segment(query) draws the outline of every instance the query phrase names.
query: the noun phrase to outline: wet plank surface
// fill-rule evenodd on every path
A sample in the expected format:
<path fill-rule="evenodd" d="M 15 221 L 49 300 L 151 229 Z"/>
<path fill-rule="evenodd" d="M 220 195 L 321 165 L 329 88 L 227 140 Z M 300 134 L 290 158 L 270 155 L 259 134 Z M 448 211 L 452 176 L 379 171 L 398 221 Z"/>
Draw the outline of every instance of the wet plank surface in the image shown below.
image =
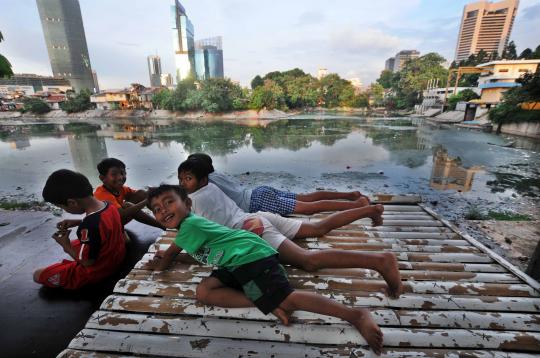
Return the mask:
<path fill-rule="evenodd" d="M 538 285 L 499 257 L 457 230 L 434 213 L 418 205 L 389 205 L 385 206 L 384 226 L 372 228 L 367 220 L 361 220 L 331 232 L 322 238 L 298 240 L 299 246 L 312 250 L 332 248 L 373 252 L 394 252 L 398 258 L 400 271 L 404 282 L 404 294 L 397 300 L 384 296 L 385 283 L 376 272 L 363 269 L 324 269 L 311 273 L 292 267 L 286 267 L 293 288 L 309 289 L 348 305 L 368 307 L 383 331 L 385 346 L 382 356 L 391 357 L 536 357 L 540 356 L 540 295 Z M 363 338 L 348 323 L 336 318 L 305 312 L 295 312 L 293 324 L 287 327 L 280 325 L 272 315 L 265 316 L 255 308 L 239 308 L 231 309 L 202 305 L 195 300 L 196 284 L 211 273 L 211 267 L 175 262 L 169 270 L 162 272 L 145 271 L 144 265 L 158 248 L 166 248 L 174 238 L 174 232 L 164 232 L 129 274 L 116 284 L 113 294 L 107 297 L 82 330 L 59 356 L 70 357 L 174 356 L 185 357 L 357 357 L 373 355 Z M 321 220 L 325 213 L 300 218 L 306 220 Z"/>

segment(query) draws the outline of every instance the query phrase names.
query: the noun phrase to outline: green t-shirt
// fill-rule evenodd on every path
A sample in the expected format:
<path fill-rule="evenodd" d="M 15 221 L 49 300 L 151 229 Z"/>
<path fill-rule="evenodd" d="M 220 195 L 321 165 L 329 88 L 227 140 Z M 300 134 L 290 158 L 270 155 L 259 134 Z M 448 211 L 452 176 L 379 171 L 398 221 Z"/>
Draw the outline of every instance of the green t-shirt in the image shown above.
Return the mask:
<path fill-rule="evenodd" d="M 196 215 L 190 213 L 181 223 L 179 230 L 175 239 L 175 244 L 184 250 L 198 261 L 202 263 L 219 267 L 232 267 L 241 265 L 256 261 L 277 254 L 277 251 L 272 248 L 268 243 L 254 233 L 242 230 L 235 230 L 218 224 Z"/>

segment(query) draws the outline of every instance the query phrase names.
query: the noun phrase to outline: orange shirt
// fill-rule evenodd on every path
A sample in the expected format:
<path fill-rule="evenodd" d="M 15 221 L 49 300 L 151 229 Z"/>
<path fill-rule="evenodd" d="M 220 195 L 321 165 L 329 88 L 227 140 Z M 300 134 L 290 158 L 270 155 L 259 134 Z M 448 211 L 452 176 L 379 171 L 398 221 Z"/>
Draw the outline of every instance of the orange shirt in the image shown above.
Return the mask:
<path fill-rule="evenodd" d="M 135 193 L 136 190 L 124 185 L 118 195 L 115 195 L 104 187 L 102 184 L 101 186 L 97 187 L 94 193 L 94 197 L 99 200 L 106 201 L 110 203 L 117 208 L 121 208 L 124 203 L 126 194 Z"/>

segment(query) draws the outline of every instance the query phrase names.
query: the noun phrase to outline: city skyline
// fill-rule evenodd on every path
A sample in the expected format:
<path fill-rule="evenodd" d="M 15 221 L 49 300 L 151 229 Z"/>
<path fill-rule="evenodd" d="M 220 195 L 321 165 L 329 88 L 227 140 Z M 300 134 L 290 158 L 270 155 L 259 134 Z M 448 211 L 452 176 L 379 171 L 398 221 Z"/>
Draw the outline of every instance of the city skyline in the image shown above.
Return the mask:
<path fill-rule="evenodd" d="M 183 0 L 183 4 L 191 20 L 196 25 L 197 39 L 219 34 L 227 39 L 227 50 L 224 57 L 227 76 L 246 86 L 255 75 L 298 67 L 316 76 L 318 68 L 323 67 L 346 78 L 360 78 L 365 85 L 375 80 L 383 68 L 385 60 L 404 48 L 415 48 L 422 54 L 438 52 L 449 61 L 453 60 L 463 6 L 471 2 L 445 0 L 434 2 L 412 0 L 405 2 L 383 0 L 374 4 L 345 1 L 338 6 L 330 7 L 324 2 L 299 1 L 292 4 L 260 1 L 257 6 L 247 1 Z M 174 52 L 170 39 L 170 1 L 153 2 L 146 0 L 133 3 L 121 0 L 113 2 L 80 0 L 92 67 L 99 75 L 102 88 L 122 88 L 133 82 L 147 83 L 148 74 L 146 57 L 150 52 L 161 56 L 163 73 L 174 73 Z M 0 52 L 10 60 L 16 73 L 35 73 L 41 75 L 51 75 L 44 38 L 35 1 L 25 0 L 8 0 L 0 17 L 5 40 L 0 46 Z M 540 0 L 521 0 L 510 40 L 515 40 L 519 52 L 528 47 L 536 47 L 540 42 L 540 33 L 531 30 L 540 20 Z M 131 27 L 125 19 L 136 19 L 144 30 L 133 36 Z"/>

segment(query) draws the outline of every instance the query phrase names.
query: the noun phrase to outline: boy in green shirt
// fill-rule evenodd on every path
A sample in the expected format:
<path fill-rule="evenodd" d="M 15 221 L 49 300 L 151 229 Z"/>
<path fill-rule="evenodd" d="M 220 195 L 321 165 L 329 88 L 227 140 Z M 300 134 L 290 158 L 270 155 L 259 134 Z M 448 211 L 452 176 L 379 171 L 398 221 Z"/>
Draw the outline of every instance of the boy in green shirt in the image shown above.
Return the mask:
<path fill-rule="evenodd" d="M 223 307 L 248 307 L 255 306 L 265 314 L 272 313 L 288 326 L 290 315 L 297 309 L 340 318 L 354 325 L 376 354 L 381 354 L 383 335 L 379 327 L 373 320 L 368 310 L 364 308 L 351 308 L 312 292 L 296 291 L 290 286 L 284 269 L 279 263 L 276 251 L 257 235 L 247 231 L 230 229 L 190 213 L 191 202 L 186 193 L 181 187 L 172 185 L 162 185 L 148 191 L 149 206 L 159 223 L 170 229 L 179 229 L 174 243 L 167 250 L 157 252 L 148 267 L 163 271 L 183 249 L 194 258 L 204 264 L 212 265 L 217 267 L 203 285 L 199 286 L 196 293 L 198 299 L 204 298 L 204 302 Z"/>

